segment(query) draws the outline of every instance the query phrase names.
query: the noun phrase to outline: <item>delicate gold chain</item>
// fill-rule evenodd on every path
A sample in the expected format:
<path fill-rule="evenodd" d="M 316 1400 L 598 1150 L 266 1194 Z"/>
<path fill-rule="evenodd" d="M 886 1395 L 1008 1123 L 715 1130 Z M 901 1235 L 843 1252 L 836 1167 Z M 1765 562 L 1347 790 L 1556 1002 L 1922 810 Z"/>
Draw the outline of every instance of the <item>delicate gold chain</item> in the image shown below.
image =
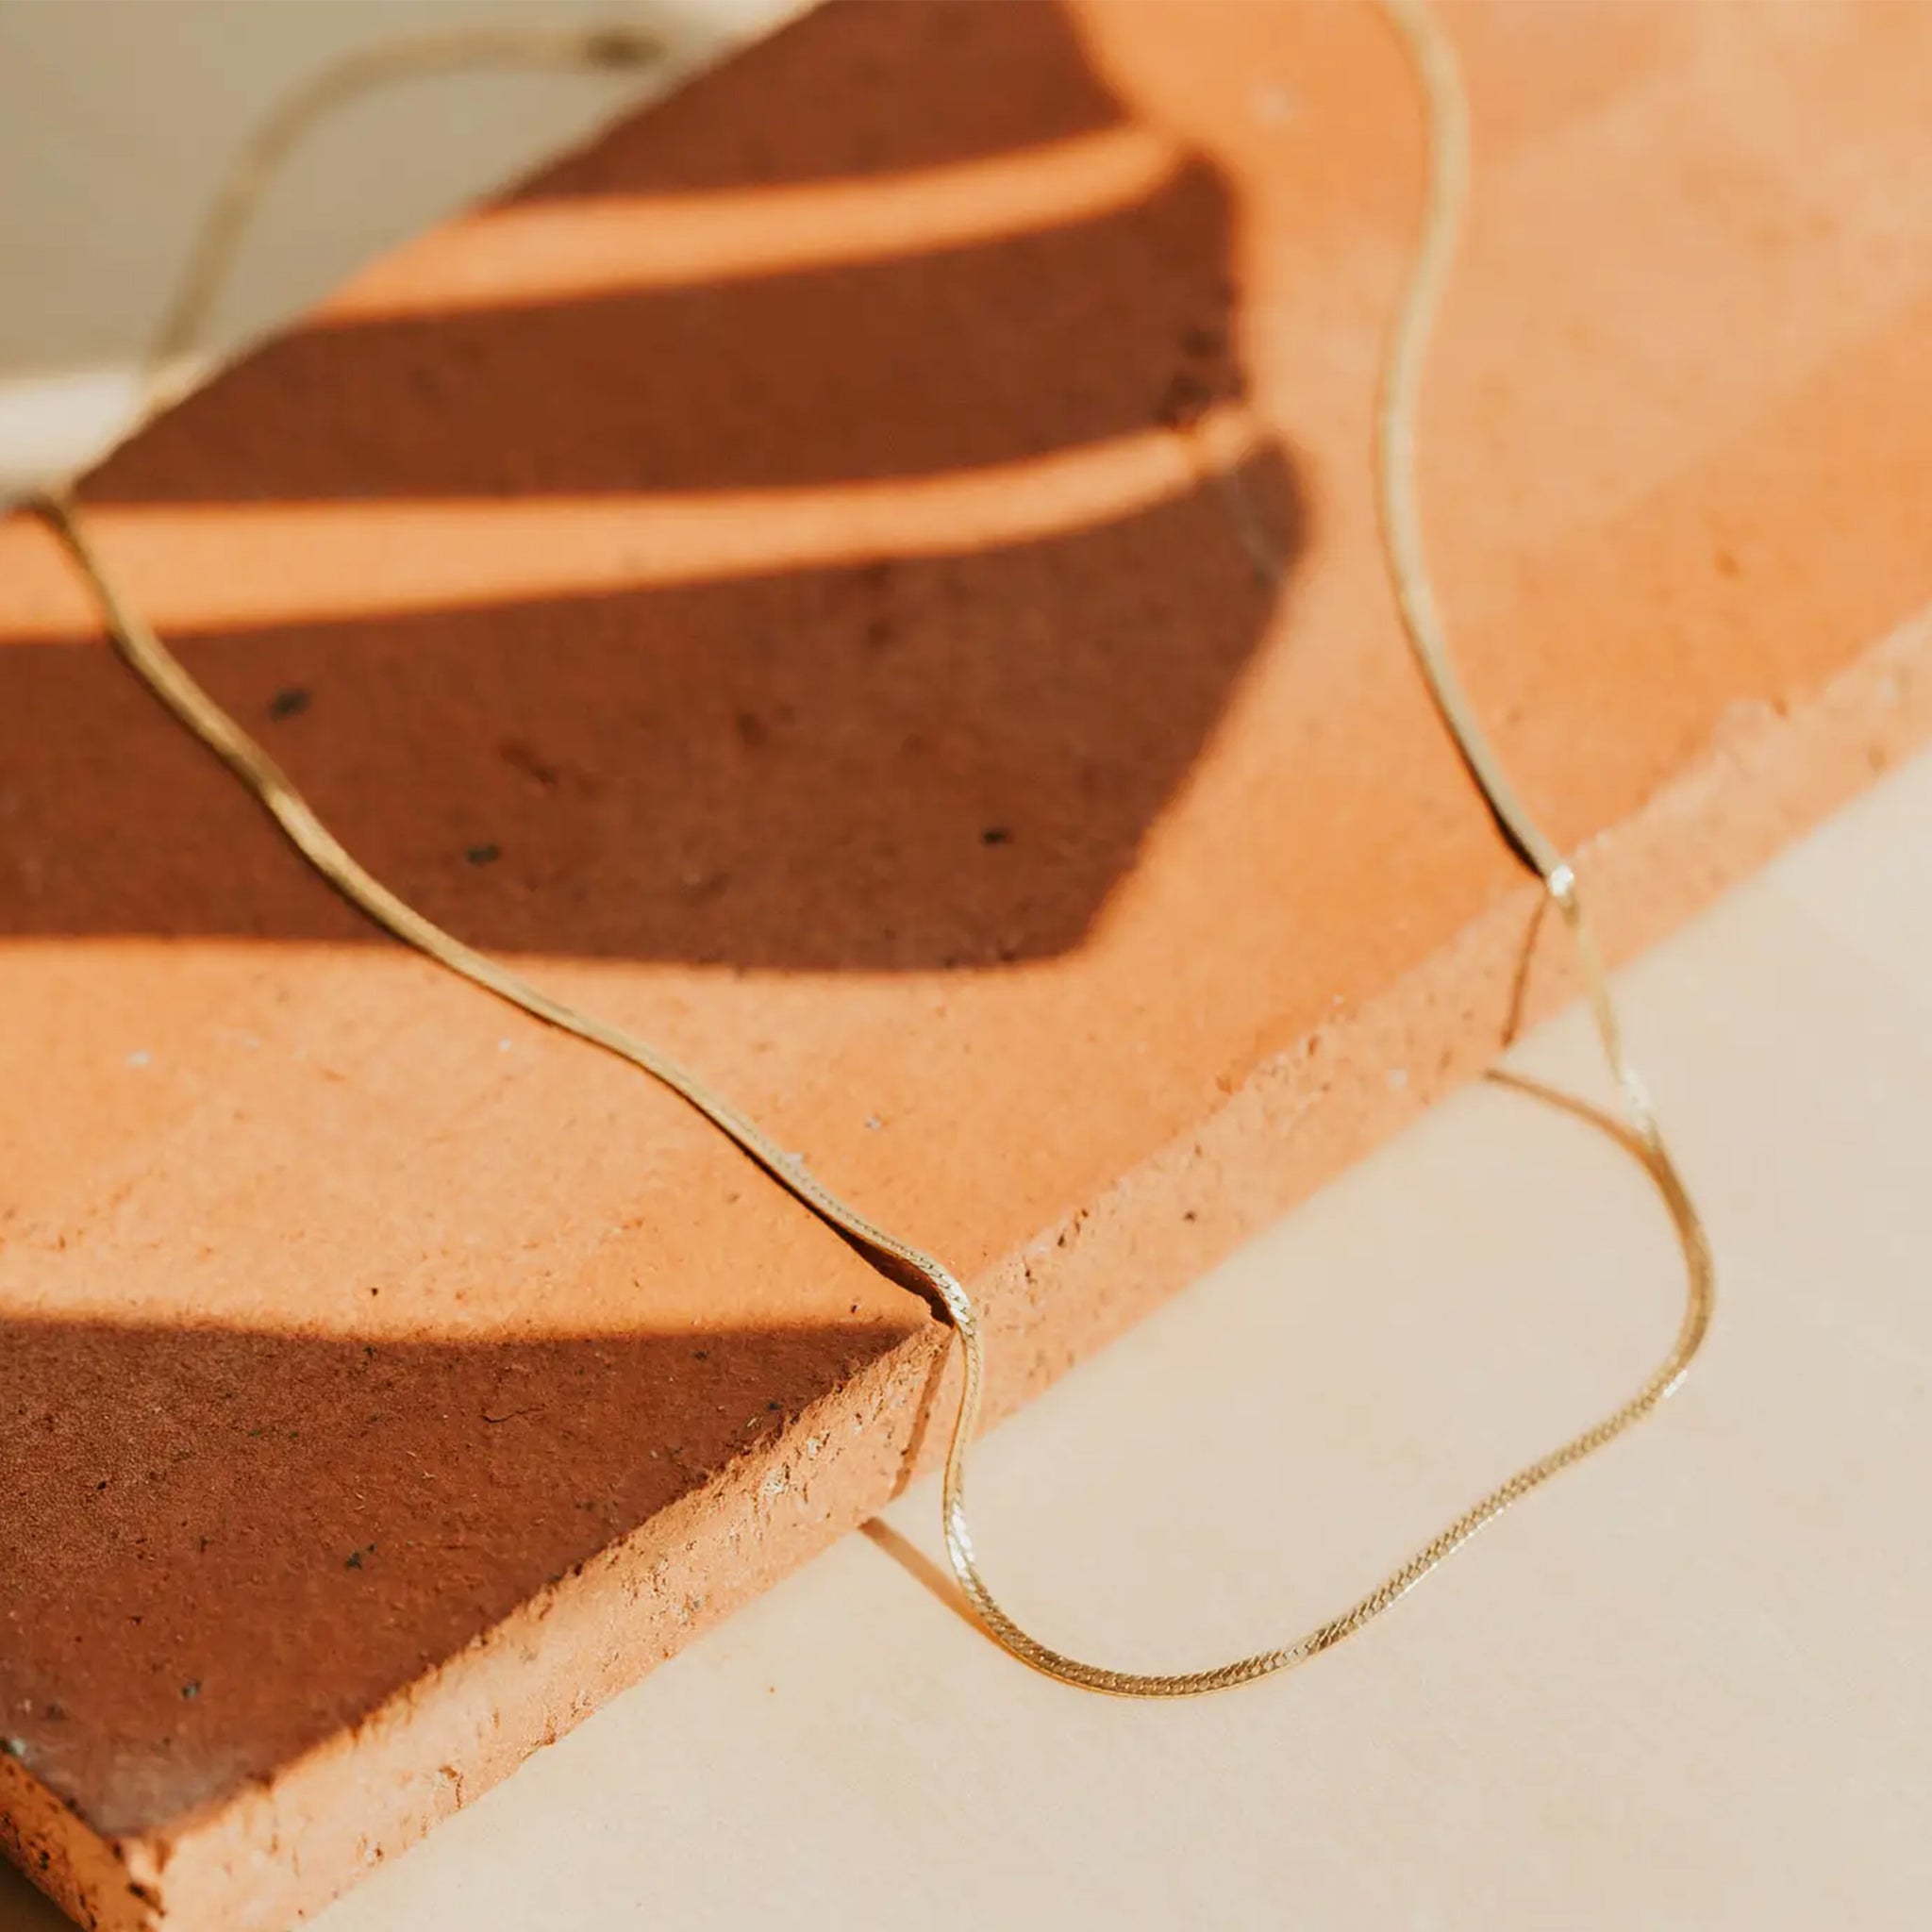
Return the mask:
<path fill-rule="evenodd" d="M 1714 1304 L 1714 1266 L 1698 1213 L 1665 1145 L 1651 1103 L 1624 1054 L 1606 972 L 1583 913 L 1574 874 L 1514 794 L 1476 721 L 1455 670 L 1425 565 L 1414 494 L 1413 427 L 1424 358 L 1468 190 L 1468 116 L 1452 52 L 1419 0 L 1380 0 L 1409 51 L 1428 109 L 1429 175 L 1422 239 L 1393 327 L 1378 421 L 1379 505 L 1394 587 L 1412 652 L 1465 762 L 1509 843 L 1541 878 L 1576 944 L 1602 1052 L 1624 1095 L 1633 1127 L 1622 1140 L 1649 1174 L 1667 1206 L 1687 1264 L 1688 1296 L 1678 1334 L 1655 1374 L 1619 1408 L 1491 1491 L 1357 1602 L 1289 1644 L 1208 1669 L 1169 1674 L 1125 1672 L 1067 1657 L 1035 1639 L 1008 1614 L 982 1574 L 966 1516 L 966 1464 L 981 1408 L 985 1350 L 975 1308 L 962 1285 L 940 1261 L 874 1224 L 691 1073 L 641 1040 L 557 999 L 441 928 L 370 875 L 332 836 L 269 755 L 200 688 L 122 592 L 65 491 L 42 498 L 37 507 L 86 575 L 117 652 L 180 722 L 230 767 L 324 879 L 376 924 L 465 979 L 541 1020 L 640 1067 L 699 1110 L 783 1187 L 894 1280 L 933 1297 L 958 1338 L 963 1373 L 944 1464 L 941 1518 L 950 1567 L 985 1629 L 1015 1657 L 1050 1676 L 1085 1689 L 1129 1697 L 1185 1697 L 1228 1688 L 1293 1668 L 1360 1630 L 1514 1502 L 1632 1427 L 1677 1387 L 1707 1331 Z M 158 361 L 176 357 L 199 325 L 226 259 L 270 168 L 316 111 L 388 73 L 455 64 L 462 58 L 458 36 L 368 55 L 314 83 L 266 125 L 217 201 L 159 342 Z M 543 42 L 544 57 L 599 63 L 638 57 L 639 41 L 596 34 Z M 490 36 L 478 58 L 509 58 L 505 36 Z"/>

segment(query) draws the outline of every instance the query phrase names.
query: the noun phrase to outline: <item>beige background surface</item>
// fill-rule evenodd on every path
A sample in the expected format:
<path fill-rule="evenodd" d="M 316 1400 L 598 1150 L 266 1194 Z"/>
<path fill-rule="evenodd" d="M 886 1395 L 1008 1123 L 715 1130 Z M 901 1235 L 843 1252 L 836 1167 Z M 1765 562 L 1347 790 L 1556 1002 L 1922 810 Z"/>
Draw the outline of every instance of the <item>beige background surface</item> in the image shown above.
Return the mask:
<path fill-rule="evenodd" d="M 658 1673 L 323 1917 L 327 1932 L 572 1927 L 1224 1925 L 1407 1928 L 1918 1926 L 1932 1885 L 1932 1562 L 1924 1537 L 1932 1408 L 1924 1168 L 1932 1119 L 1932 761 L 1921 761 L 1624 976 L 1634 1040 L 1709 1219 L 1723 1269 L 1719 1324 L 1698 1373 L 1658 1421 L 1517 1511 L 1370 1633 L 1288 1681 L 1201 1705 L 1148 1708 L 1079 1698 L 1010 1666 L 875 1543 L 854 1538 Z M 1466 1091 L 996 1435 L 979 1458 L 976 1506 L 988 1563 L 1015 1606 L 1051 1638 L 1127 1664 L 1187 1664 L 1294 1634 L 1347 1599 L 1462 1501 L 1634 1386 L 1674 1325 L 1679 1280 L 1666 1224 L 1641 1174 L 1600 1135 L 1517 1094 Z M 370 31 L 376 10 L 357 5 L 227 8 L 220 69 L 171 53 L 188 8 L 27 4 L 0 12 L 0 475 L 46 468 L 99 432 L 113 396 L 97 383 L 130 353 L 217 159 L 278 77 Z M 350 260 L 611 108 L 603 82 L 475 81 L 495 106 L 425 126 L 425 106 L 394 101 L 273 212 L 232 314 L 253 327 L 332 280 Z M 1519 1050 L 1524 1070 L 1591 1088 L 1588 1040 L 1574 1013 Z M 11 1874 L 0 1881 L 0 1929 L 58 1923 Z M 931 1555 L 935 1497 L 924 1484 L 894 1508 L 894 1526 Z M 453 5 L 382 8 L 381 23 L 482 15 Z M 404 180 L 424 155 L 449 172 Z"/>
<path fill-rule="evenodd" d="M 1013 1667 L 871 1542 L 853 1539 L 674 1661 L 322 1918 L 327 1932 L 618 1926 L 1283 1926 L 1443 1932 L 1920 1927 L 1932 1880 L 1932 1680 L 1925 1480 L 1932 1428 L 1932 1308 L 1925 1294 L 1925 1149 L 1932 1144 L 1932 763 L 1920 762 L 1622 977 L 1634 1040 L 1708 1218 L 1722 1266 L 1721 1317 L 1698 1371 L 1656 1422 L 1511 1514 L 1369 1632 L 1285 1681 L 1196 1705 L 1152 1708 L 1081 1697 Z M 1597 1134 L 1530 1101 L 1491 1087 L 1465 1091 L 992 1437 L 977 1466 L 982 1549 L 1008 1597 L 1052 1637 L 1122 1663 L 1187 1664 L 1288 1637 L 1340 1606 L 1464 1499 L 1627 1391 L 1668 1340 L 1679 1305 L 1672 1239 L 1640 1173 Z M 1525 1041 L 1512 1064 L 1589 1090 L 1591 1044 L 1576 1013 Z M 934 1486 L 924 1482 L 894 1507 L 892 1524 L 936 1557 Z"/>

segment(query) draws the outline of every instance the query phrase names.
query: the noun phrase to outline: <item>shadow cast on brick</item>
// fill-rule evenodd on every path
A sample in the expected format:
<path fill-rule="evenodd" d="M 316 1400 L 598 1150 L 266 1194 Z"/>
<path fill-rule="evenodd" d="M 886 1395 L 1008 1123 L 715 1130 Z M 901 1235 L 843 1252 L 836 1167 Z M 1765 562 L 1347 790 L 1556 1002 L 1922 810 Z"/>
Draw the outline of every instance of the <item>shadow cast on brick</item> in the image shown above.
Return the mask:
<path fill-rule="evenodd" d="M 812 970 L 923 970 L 1045 958 L 1076 946 L 1215 729 L 1275 609 L 1218 481 L 1100 522 L 947 558 L 872 556 L 695 585 L 169 636 L 192 669 L 280 758 L 333 827 L 380 877 L 467 939 L 497 950 Z M 1232 344 L 1231 211 L 1225 184 L 1196 159 L 1132 204 L 1049 228 L 876 261 L 476 312 L 360 322 L 274 341 L 116 455 L 87 488 L 105 506 L 448 501 L 524 502 L 928 479 L 1044 459 L 1173 425 L 1243 391 Z M 94 639 L 0 646 L 1 931 L 40 935 L 133 933 L 346 941 L 369 936 Z M 511 201 L 883 174 L 1006 152 L 1122 122 L 1057 8 L 832 7 L 540 177 Z M 1265 445 L 1246 460 L 1244 490 L 1286 565 L 1304 546 L 1302 498 L 1288 455 Z"/>

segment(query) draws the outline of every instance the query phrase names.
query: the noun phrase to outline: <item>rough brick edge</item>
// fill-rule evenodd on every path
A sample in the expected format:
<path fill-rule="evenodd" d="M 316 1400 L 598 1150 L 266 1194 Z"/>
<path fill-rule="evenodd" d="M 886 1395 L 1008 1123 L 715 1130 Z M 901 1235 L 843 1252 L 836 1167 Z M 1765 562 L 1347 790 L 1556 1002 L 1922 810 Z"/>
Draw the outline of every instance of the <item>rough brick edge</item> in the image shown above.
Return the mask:
<path fill-rule="evenodd" d="M 100 1932 L 181 1927 L 272 1932 L 318 1908 L 699 1634 L 876 1511 L 940 1451 L 931 1417 L 950 1412 L 944 1334 L 936 1322 L 808 1408 L 779 1436 L 537 1596 L 492 1630 L 271 1782 L 136 1840 L 105 1840 L 11 1758 L 0 1756 L 0 1847 L 67 1910 Z M 1557 1009 L 1578 991 L 1574 965 L 1557 936 L 1543 943 L 1541 890 L 1529 880 L 1500 897 L 1420 969 L 1264 1062 L 1202 1124 L 1115 1181 L 1099 1199 L 989 1270 L 974 1285 L 988 1317 L 992 1417 L 1010 1412 L 1465 1080 L 1479 1074 L 1520 1027 Z M 1932 610 L 1913 618 L 1801 702 L 1734 707 L 1700 757 L 1624 822 L 1591 840 L 1578 858 L 1604 942 L 1618 961 L 1657 941 L 1932 738 Z M 364 1831 L 373 1787 L 387 1787 L 379 1832 Z"/>

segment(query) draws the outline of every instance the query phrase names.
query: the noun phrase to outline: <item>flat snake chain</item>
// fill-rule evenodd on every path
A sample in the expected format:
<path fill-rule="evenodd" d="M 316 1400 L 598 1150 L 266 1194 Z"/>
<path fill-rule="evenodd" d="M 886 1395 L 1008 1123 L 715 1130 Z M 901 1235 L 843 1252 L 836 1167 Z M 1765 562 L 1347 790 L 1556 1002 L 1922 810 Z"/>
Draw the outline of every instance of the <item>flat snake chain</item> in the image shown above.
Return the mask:
<path fill-rule="evenodd" d="M 1674 1343 L 1650 1378 L 1623 1406 L 1484 1495 L 1361 1598 L 1291 1643 L 1208 1669 L 1172 1674 L 1129 1673 L 1069 1657 L 1041 1642 L 1012 1620 L 982 1575 L 966 1513 L 966 1464 L 982 1404 L 985 1349 L 975 1307 L 959 1281 L 940 1261 L 870 1222 L 698 1077 L 640 1039 L 561 1002 L 441 928 L 369 874 L 329 832 L 271 757 L 200 688 L 129 602 L 91 541 L 71 494 L 55 491 L 35 504 L 88 579 L 113 646 L 168 709 L 230 768 L 327 883 L 377 924 L 485 991 L 644 1071 L 697 1109 L 785 1189 L 893 1280 L 934 1298 L 958 1337 L 963 1372 L 944 1464 L 941 1518 L 951 1571 L 984 1629 L 1016 1657 L 1049 1676 L 1084 1689 L 1125 1697 L 1176 1698 L 1224 1690 L 1294 1668 L 1361 1629 L 1516 1501 L 1629 1429 L 1677 1388 L 1707 1331 L 1714 1304 L 1715 1270 L 1701 1220 L 1664 1142 L 1647 1094 L 1625 1057 L 1603 962 L 1586 922 L 1574 873 L 1516 797 L 1475 718 L 1455 669 L 1426 569 L 1414 492 L 1414 425 L 1424 355 L 1469 189 L 1468 115 L 1453 53 L 1420 0 L 1380 0 L 1410 57 L 1427 112 L 1428 176 L 1421 241 L 1392 326 L 1377 423 L 1379 509 L 1396 598 L 1412 653 L 1463 759 L 1508 843 L 1540 878 L 1576 944 L 1599 1042 L 1629 1112 L 1631 1132 L 1617 1136 L 1651 1175 L 1669 1211 L 1688 1269 L 1687 1304 Z M 311 84 L 265 125 L 217 198 L 158 344 L 150 382 L 199 330 L 222 269 L 270 170 L 308 120 L 349 92 L 386 75 L 461 64 L 466 37 L 443 35 L 362 56 Z M 529 58 L 605 66 L 648 58 L 646 36 L 622 31 L 537 39 Z M 485 60 L 518 58 L 516 36 L 482 36 L 471 51 Z"/>

